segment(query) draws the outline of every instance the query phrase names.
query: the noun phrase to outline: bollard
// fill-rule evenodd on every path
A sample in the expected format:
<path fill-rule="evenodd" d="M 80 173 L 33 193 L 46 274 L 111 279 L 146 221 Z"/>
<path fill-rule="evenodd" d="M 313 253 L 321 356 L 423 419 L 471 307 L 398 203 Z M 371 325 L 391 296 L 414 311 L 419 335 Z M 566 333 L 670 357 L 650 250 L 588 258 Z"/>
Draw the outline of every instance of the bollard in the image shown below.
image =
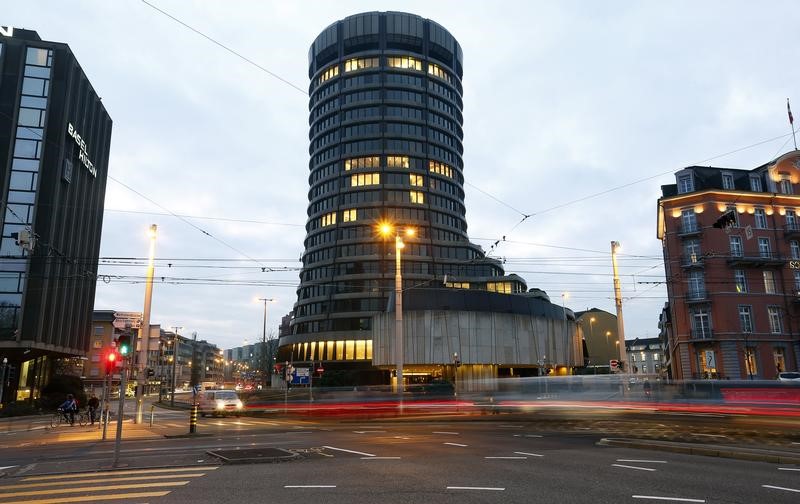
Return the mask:
<path fill-rule="evenodd" d="M 151 405 L 150 412 L 150 418 L 149 425 L 151 429 L 153 427 L 154 415 L 154 410 L 155 406 L 153 405 Z"/>
<path fill-rule="evenodd" d="M 189 434 L 195 434 L 197 426 L 198 408 L 198 404 L 193 404 L 190 415 L 190 423 Z"/>

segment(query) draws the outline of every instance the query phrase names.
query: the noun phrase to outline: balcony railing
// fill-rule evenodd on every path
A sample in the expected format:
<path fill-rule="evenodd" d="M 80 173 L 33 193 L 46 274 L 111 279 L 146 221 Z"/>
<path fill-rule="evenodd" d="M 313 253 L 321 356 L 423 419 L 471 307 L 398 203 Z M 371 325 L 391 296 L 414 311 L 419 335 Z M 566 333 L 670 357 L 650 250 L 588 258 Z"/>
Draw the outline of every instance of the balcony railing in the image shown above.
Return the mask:
<path fill-rule="evenodd" d="M 795 236 L 800 235 L 800 222 L 793 222 L 785 224 L 784 228 L 784 232 L 785 236 Z"/>
<path fill-rule="evenodd" d="M 682 223 L 679 233 L 681 235 L 699 234 L 701 231 L 701 227 L 695 222 L 688 223 Z"/>
<path fill-rule="evenodd" d="M 713 339 L 713 331 L 708 328 L 692 328 L 690 331 L 690 335 L 691 339 L 696 340 L 704 340 Z"/>
<path fill-rule="evenodd" d="M 704 256 L 700 254 L 683 254 L 681 257 L 681 267 L 702 267 L 704 262 Z"/>
<path fill-rule="evenodd" d="M 686 296 L 686 301 L 690 303 L 695 302 L 706 302 L 709 300 L 707 291 L 704 289 L 696 289 L 687 291 Z"/>
<path fill-rule="evenodd" d="M 765 252 L 761 251 L 756 255 L 749 254 L 737 255 L 732 255 L 727 258 L 728 265 L 733 266 L 753 266 L 757 267 L 772 266 L 782 266 L 786 263 L 786 259 L 774 252 Z"/>

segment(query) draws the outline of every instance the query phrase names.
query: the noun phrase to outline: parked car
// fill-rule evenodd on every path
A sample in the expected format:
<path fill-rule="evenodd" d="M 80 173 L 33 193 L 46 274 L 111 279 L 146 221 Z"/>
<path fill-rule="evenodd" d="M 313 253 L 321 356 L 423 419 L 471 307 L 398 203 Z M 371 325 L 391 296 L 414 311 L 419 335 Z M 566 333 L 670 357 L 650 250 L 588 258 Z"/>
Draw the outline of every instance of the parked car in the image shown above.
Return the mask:
<path fill-rule="evenodd" d="M 792 382 L 800 383 L 800 372 L 782 372 L 778 374 L 777 380 L 781 381 Z"/>

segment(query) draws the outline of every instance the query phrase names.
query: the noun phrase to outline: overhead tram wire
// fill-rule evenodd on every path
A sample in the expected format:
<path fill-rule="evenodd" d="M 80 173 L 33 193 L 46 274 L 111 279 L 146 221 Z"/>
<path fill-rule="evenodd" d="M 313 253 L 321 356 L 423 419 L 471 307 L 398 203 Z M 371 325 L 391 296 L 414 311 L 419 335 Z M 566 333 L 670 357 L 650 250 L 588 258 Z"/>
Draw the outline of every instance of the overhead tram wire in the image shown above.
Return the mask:
<path fill-rule="evenodd" d="M 286 223 L 245 219 L 191 215 L 185 214 L 175 214 L 160 212 L 153 212 L 119 209 L 104 209 L 104 212 L 124 213 L 161 216 L 170 216 L 195 219 L 217 221 L 229 222 L 246 223 L 268 225 L 294 227 L 305 227 L 305 224 Z"/>
<path fill-rule="evenodd" d="M 141 0 L 141 2 L 174 21 L 211 42 L 221 48 L 239 58 L 258 69 L 298 91 L 308 97 L 308 91 L 296 85 L 290 81 L 273 72 L 245 56 L 201 31 L 195 28 L 151 3 L 146 0 Z"/>

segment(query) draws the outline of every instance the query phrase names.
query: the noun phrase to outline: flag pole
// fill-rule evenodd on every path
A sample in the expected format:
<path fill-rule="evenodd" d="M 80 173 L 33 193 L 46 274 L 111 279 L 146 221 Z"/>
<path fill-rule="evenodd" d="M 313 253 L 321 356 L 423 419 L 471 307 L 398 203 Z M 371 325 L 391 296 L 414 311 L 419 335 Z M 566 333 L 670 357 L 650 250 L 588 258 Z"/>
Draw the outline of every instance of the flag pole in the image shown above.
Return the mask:
<path fill-rule="evenodd" d="M 797 146 L 796 139 L 795 130 L 793 126 L 793 117 L 790 106 L 789 99 L 788 97 L 787 100 L 787 111 L 790 124 L 790 128 L 792 132 L 793 139 L 794 145 L 794 149 L 797 150 Z"/>

